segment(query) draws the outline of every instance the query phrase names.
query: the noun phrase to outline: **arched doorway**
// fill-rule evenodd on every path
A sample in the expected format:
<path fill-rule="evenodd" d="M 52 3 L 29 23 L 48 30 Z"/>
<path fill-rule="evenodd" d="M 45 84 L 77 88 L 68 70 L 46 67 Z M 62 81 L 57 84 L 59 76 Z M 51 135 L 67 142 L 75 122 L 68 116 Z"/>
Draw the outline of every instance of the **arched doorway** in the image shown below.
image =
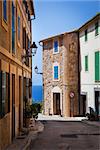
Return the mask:
<path fill-rule="evenodd" d="M 62 111 L 62 90 L 57 86 L 53 88 L 51 93 L 52 95 L 51 106 L 51 110 L 52 112 L 51 113 L 55 115 L 61 115 Z"/>

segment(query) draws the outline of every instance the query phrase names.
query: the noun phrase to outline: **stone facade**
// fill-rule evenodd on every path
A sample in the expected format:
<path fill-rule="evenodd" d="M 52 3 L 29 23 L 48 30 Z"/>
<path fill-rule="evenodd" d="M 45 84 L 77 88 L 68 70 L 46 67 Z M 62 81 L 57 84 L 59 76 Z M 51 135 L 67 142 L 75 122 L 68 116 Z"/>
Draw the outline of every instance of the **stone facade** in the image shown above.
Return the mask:
<path fill-rule="evenodd" d="M 78 107 L 79 93 L 79 89 L 78 85 L 79 81 L 79 70 L 78 65 L 79 67 L 78 56 L 79 58 L 78 33 L 76 32 L 69 32 L 71 33 L 66 33 L 53 37 L 41 41 L 39 41 L 43 43 L 43 75 L 44 95 L 44 114 L 48 115 L 49 114 L 55 114 L 54 111 L 54 110 L 56 106 L 54 106 L 54 93 L 59 93 L 60 95 L 60 114 L 64 116 L 71 116 L 78 115 Z M 54 74 L 53 69 L 53 64 L 55 63 L 59 64 L 59 80 L 55 81 L 53 75 Z M 57 40 L 59 44 L 59 52 L 55 54 L 53 52 L 53 44 L 55 40 Z M 71 99 L 70 96 L 70 92 L 74 92 L 74 98 Z"/>
<path fill-rule="evenodd" d="M 24 80 L 31 80 L 32 76 L 32 58 L 29 58 L 28 62 L 28 64 L 26 59 L 23 63 L 22 57 L 26 52 L 28 47 L 28 43 L 27 39 L 29 39 L 31 45 L 32 38 L 31 33 L 31 21 L 28 20 L 29 14 L 26 13 L 26 9 L 25 7 L 27 4 L 28 13 L 30 13 L 30 15 L 34 15 L 33 1 L 31 0 L 24 2 L 26 1 L 22 1 L 16 0 L 17 1 L 10 0 L 5 1 L 1 0 L 3 1 L 0 1 L 0 150 L 1 150 L 5 149 L 20 132 L 23 126 L 24 121 L 23 118 L 23 112 L 25 100 L 24 93 L 26 93 L 26 89 L 24 89 Z M 24 32 L 23 33 L 23 28 L 25 29 L 26 33 L 26 37 L 23 36 Z M 21 34 L 19 35 L 20 39 L 18 39 L 18 34 Z M 4 7 L 7 10 L 3 10 Z M 31 96 L 27 97 L 31 99 Z M 14 39 L 15 45 L 13 42 Z M 14 16 L 14 20 L 12 19 Z M 23 44 L 25 41 L 25 45 Z M 6 1 L 6 4 L 2 4 L 5 3 Z M 6 15 L 5 19 L 4 17 Z M 12 14 L 13 11 L 13 16 Z M 19 16 L 19 21 L 18 19 Z M 14 50 L 13 48 L 14 45 Z"/>

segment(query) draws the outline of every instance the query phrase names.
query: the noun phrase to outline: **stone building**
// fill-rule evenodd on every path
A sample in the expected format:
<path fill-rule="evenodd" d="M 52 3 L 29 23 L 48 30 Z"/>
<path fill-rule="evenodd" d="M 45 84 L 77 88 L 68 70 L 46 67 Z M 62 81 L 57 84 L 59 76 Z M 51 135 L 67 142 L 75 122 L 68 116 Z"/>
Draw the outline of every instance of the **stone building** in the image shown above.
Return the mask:
<path fill-rule="evenodd" d="M 31 89 L 32 67 L 32 58 L 30 57 L 23 57 L 28 55 L 32 38 L 31 31 L 31 15 L 35 16 L 34 12 L 33 1 L 31 0 L 4 0 L 0 1 L 0 150 L 3 150 L 7 145 L 11 143 L 14 138 L 18 135 L 21 129 L 25 124 L 25 119 L 24 121 L 23 116 L 25 116 L 26 102 L 30 99 L 31 101 Z"/>
<path fill-rule="evenodd" d="M 47 115 L 60 115 L 68 117 L 71 116 L 75 116 L 79 114 L 79 96 L 80 90 L 79 65 L 79 43 L 78 32 L 76 31 L 72 31 L 74 32 L 70 32 L 51 37 L 40 41 L 41 44 L 42 42 L 43 48 L 43 74 L 44 102 L 44 114 Z"/>
<path fill-rule="evenodd" d="M 81 111 L 80 113 L 84 115 L 89 112 L 90 112 L 90 107 L 94 110 L 99 117 L 100 117 L 100 13 L 97 14 L 97 15 L 92 18 L 84 24 L 79 28 L 79 36 L 80 44 L 81 62 L 81 98 L 80 105 Z"/>

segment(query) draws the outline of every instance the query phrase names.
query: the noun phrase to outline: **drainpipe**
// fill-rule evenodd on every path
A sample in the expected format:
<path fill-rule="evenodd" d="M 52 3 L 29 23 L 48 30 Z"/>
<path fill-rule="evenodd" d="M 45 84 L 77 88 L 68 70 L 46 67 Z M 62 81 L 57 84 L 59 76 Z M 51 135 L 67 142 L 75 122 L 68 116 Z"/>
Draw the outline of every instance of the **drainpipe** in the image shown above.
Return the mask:
<path fill-rule="evenodd" d="M 80 97 L 81 99 L 80 92 L 81 87 L 80 83 L 81 79 L 80 75 L 81 71 L 81 61 L 80 48 L 80 42 L 79 35 L 79 31 L 77 31 L 78 35 L 78 108 L 79 106 L 78 111 L 78 115 L 80 115 L 80 99 L 81 101 Z"/>

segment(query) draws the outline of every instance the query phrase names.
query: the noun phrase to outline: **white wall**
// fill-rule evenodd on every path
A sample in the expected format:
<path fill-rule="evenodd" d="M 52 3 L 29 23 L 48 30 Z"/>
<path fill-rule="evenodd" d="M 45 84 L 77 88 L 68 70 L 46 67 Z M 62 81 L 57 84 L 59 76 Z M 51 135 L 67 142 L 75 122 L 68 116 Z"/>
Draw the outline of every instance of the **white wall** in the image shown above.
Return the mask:
<path fill-rule="evenodd" d="M 95 82 L 95 53 L 96 51 L 100 51 L 100 19 L 99 21 L 99 35 L 97 36 L 95 36 L 95 22 L 88 26 L 88 28 L 84 28 L 80 33 L 80 41 L 81 57 L 81 70 L 82 68 L 81 73 L 81 93 L 82 93 L 86 92 L 87 94 L 87 100 L 86 105 L 87 103 L 87 107 L 86 109 L 88 113 L 88 107 L 91 107 L 95 109 L 95 102 L 94 95 L 95 97 L 94 92 L 95 88 L 99 90 L 100 86 L 100 82 Z M 85 71 L 85 56 L 88 55 L 88 71 Z M 84 33 L 85 29 L 88 29 L 88 39 L 85 43 L 85 37 Z"/>

